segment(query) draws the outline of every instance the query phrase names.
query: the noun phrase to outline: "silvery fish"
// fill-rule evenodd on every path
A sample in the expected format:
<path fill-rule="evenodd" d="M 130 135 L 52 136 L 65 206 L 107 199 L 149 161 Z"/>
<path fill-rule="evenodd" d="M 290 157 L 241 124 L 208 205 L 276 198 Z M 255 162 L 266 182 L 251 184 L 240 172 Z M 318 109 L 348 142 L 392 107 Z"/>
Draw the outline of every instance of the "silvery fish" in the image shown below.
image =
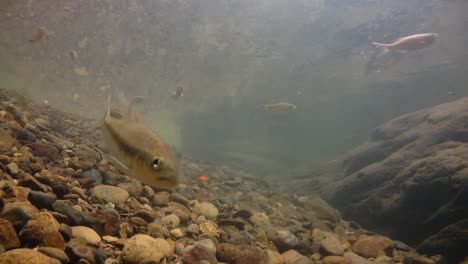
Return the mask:
<path fill-rule="evenodd" d="M 134 97 L 129 106 L 128 113 L 124 115 L 110 110 L 110 96 L 106 115 L 100 126 L 106 145 L 108 149 L 110 161 L 122 168 L 129 175 L 149 185 L 161 188 L 170 188 L 178 185 L 178 162 L 173 152 L 167 144 L 156 134 L 144 124 L 135 105 L 142 101 L 142 97 Z"/>
<path fill-rule="evenodd" d="M 283 103 L 279 102 L 281 103 L 270 104 L 264 105 L 264 109 L 268 111 L 285 112 L 292 111 L 296 109 L 297 107 L 296 105 L 289 103 Z"/>

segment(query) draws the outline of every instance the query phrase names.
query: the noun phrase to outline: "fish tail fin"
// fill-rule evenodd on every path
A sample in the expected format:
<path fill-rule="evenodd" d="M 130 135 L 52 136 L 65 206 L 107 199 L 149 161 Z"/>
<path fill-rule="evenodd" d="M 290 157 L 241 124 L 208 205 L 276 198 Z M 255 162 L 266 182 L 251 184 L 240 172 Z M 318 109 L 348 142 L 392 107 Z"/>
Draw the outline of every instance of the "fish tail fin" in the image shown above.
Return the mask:
<path fill-rule="evenodd" d="M 386 54 L 390 51 L 388 47 L 388 44 L 373 42 L 372 41 L 372 46 L 373 44 L 376 48 L 380 49 L 380 51 L 378 55 L 376 56 L 378 57 L 382 56 Z"/>
<path fill-rule="evenodd" d="M 130 103 L 127 116 L 130 120 L 137 121 L 141 121 L 141 118 L 139 113 L 137 109 L 137 104 L 143 102 L 144 98 L 141 96 L 135 96 Z"/>
<path fill-rule="evenodd" d="M 383 43 L 373 42 L 372 41 L 372 45 L 373 45 L 378 48 L 381 48 L 388 49 L 388 45 Z"/>

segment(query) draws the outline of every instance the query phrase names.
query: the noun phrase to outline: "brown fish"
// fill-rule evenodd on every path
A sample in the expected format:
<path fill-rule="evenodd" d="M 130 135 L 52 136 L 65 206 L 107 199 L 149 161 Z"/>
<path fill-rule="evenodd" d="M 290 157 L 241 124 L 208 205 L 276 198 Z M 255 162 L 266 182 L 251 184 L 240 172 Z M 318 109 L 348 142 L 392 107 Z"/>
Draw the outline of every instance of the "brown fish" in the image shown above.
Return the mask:
<path fill-rule="evenodd" d="M 268 111 L 283 112 L 287 112 L 295 110 L 297 107 L 296 105 L 288 103 L 276 103 L 274 104 L 270 104 L 264 105 L 264 109 Z"/>
<path fill-rule="evenodd" d="M 105 117 L 100 125 L 106 144 L 109 149 L 110 159 L 116 164 L 126 171 L 128 175 L 140 180 L 146 184 L 162 188 L 170 188 L 178 185 L 178 162 L 169 146 L 156 134 L 152 130 L 145 126 L 136 108 L 136 104 L 142 101 L 142 97 L 135 97 L 130 104 L 128 112 L 126 115 L 111 112 L 109 108 Z"/>
<path fill-rule="evenodd" d="M 419 34 L 403 37 L 399 39 L 392 43 L 387 44 L 374 42 L 372 44 L 379 48 L 383 48 L 386 51 L 394 51 L 405 52 L 422 49 L 427 47 L 431 45 L 435 42 L 439 35 L 435 33 L 425 33 L 423 34 Z"/>
<path fill-rule="evenodd" d="M 42 40 L 48 33 L 48 31 L 46 27 L 39 27 L 34 35 L 29 41 L 32 42 L 36 42 Z"/>

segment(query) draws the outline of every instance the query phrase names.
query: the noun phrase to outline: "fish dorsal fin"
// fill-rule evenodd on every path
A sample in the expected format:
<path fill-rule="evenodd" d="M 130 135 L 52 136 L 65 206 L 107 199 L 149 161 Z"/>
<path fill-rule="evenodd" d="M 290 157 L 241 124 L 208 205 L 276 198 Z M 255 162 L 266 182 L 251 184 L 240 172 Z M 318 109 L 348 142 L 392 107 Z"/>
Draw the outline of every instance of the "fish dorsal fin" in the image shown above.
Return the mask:
<path fill-rule="evenodd" d="M 111 107 L 111 95 L 110 93 L 108 97 L 107 108 L 107 116 L 118 119 L 122 119 L 123 117 L 122 113 L 121 112 L 119 107 Z"/>
<path fill-rule="evenodd" d="M 143 97 L 141 96 L 135 96 L 132 100 L 129 106 L 128 112 L 127 114 L 127 118 L 130 120 L 138 122 L 142 121 L 141 117 L 137 109 L 137 104 L 142 102 L 143 101 Z"/>

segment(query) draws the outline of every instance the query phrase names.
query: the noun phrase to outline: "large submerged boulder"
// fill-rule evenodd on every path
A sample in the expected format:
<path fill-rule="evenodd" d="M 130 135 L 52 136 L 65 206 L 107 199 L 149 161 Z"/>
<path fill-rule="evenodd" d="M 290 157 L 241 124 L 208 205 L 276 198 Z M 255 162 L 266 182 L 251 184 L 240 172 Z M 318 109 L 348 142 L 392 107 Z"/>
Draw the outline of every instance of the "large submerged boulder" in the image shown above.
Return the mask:
<path fill-rule="evenodd" d="M 337 185 L 331 199 L 333 205 L 340 209 L 345 217 L 353 219 L 366 226 L 382 232 L 386 232 L 397 238 L 411 243 L 415 246 L 426 238 L 463 219 L 468 218 L 468 97 L 401 116 L 377 127 L 367 142 L 353 150 L 344 161 L 346 176 Z M 448 249 L 431 245 L 432 253 L 445 253 Z"/>

